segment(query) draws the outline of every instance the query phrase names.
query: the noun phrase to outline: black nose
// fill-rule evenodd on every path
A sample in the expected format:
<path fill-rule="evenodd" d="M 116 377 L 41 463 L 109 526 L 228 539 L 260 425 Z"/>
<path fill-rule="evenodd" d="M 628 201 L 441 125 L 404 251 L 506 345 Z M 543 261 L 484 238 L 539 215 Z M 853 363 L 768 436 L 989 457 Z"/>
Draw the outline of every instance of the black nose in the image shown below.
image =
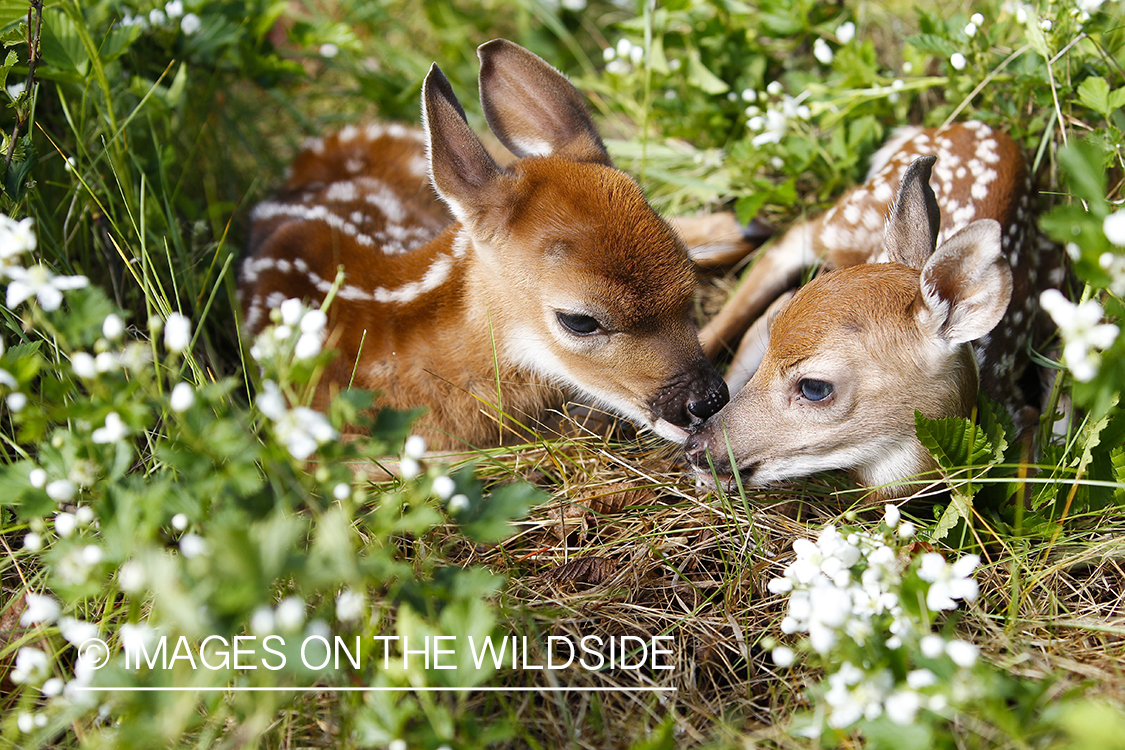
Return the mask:
<path fill-rule="evenodd" d="M 729 401 L 730 396 L 728 386 L 722 378 L 718 377 L 711 385 L 709 389 L 701 398 L 689 401 L 687 405 L 688 412 L 694 417 L 700 420 L 705 420 L 720 411 Z"/>

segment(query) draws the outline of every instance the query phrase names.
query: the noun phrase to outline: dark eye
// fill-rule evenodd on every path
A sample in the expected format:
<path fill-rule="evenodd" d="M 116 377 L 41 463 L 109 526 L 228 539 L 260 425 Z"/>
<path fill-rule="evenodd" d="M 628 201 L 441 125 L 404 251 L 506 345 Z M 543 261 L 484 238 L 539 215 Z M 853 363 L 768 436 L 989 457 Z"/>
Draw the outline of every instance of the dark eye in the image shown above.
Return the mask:
<path fill-rule="evenodd" d="M 824 381 L 812 379 L 801 379 L 798 384 L 802 396 L 808 400 L 814 402 L 822 401 L 832 394 L 833 388 L 831 383 Z"/>
<path fill-rule="evenodd" d="M 595 318 L 586 315 L 557 312 L 557 318 L 561 325 L 573 334 L 583 336 L 590 335 L 602 330 L 602 326 Z"/>

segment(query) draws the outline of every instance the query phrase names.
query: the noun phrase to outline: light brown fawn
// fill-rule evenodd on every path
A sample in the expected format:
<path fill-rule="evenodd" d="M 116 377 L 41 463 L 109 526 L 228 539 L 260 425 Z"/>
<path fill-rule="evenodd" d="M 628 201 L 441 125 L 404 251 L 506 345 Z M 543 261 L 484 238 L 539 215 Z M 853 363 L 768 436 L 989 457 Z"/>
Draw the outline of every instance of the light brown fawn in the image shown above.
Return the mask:
<path fill-rule="evenodd" d="M 243 266 L 240 288 L 246 326 L 253 334 L 265 325 L 269 308 L 292 296 L 321 304 L 341 266 L 347 277 L 329 311 L 327 344 L 340 351 L 320 383 L 314 404 L 322 409 L 332 391 L 353 385 L 382 392 L 379 404 L 400 408 L 422 405 L 430 410 L 421 420 L 430 447 L 439 450 L 500 444 L 513 422 L 535 428 L 548 421 L 568 390 L 677 442 L 729 400 L 725 382 L 701 351 L 691 313 L 697 278 L 682 238 L 652 210 L 635 181 L 614 167 L 578 90 L 545 61 L 507 40 L 494 40 L 479 47 L 481 108 L 492 131 L 519 160 L 501 169 L 471 129 L 446 77 L 434 64 L 422 85 L 423 130 L 397 126 L 346 127 L 336 135 L 312 141 L 296 158 L 283 192 L 253 210 L 249 258 Z"/>
<path fill-rule="evenodd" d="M 748 484 L 759 485 L 829 469 L 847 469 L 859 483 L 889 496 L 908 493 L 910 487 L 892 484 L 937 467 L 915 435 L 915 409 L 931 418 L 972 414 L 979 387 L 1008 409 L 1020 429 L 1028 430 L 1038 417 L 1018 383 L 1028 361 L 1027 337 L 1043 321 L 1037 305 L 1040 282 L 1059 283 L 1057 262 L 1043 251 L 1051 245 L 1038 240 L 1029 206 L 1031 181 L 1021 151 L 1011 139 L 975 121 L 932 130 L 906 129 L 875 155 L 868 179 L 819 218 L 796 226 L 759 258 L 726 308 L 704 330 L 705 349 L 713 353 L 735 337 L 806 269 L 820 260 L 837 269 L 821 275 L 767 312 L 744 342 L 728 380 L 737 396 L 688 440 L 686 451 L 699 476 L 710 482 L 709 454 L 719 480 L 730 482 L 736 470 Z"/>

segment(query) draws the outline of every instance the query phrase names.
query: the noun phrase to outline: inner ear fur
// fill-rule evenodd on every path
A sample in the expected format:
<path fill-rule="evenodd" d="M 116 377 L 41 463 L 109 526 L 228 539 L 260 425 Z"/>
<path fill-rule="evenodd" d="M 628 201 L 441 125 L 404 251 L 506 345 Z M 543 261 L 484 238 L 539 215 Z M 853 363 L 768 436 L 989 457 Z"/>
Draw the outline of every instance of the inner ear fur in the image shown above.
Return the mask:
<path fill-rule="evenodd" d="M 481 63 L 480 78 L 480 95 L 483 112 L 490 128 L 504 145 L 518 157 L 558 154 L 577 161 L 611 164 L 609 155 L 589 114 L 582 96 L 566 77 L 542 59 L 520 46 L 504 39 L 496 39 L 477 48 Z"/>
<path fill-rule="evenodd" d="M 1010 267 L 1002 252 L 1000 223 L 992 219 L 982 219 L 970 224 L 954 235 L 932 254 L 921 269 L 919 294 L 915 302 L 915 312 L 918 323 L 923 332 L 951 344 L 957 344 L 972 341 L 990 332 L 1006 313 L 1012 292 L 1012 276 Z"/>

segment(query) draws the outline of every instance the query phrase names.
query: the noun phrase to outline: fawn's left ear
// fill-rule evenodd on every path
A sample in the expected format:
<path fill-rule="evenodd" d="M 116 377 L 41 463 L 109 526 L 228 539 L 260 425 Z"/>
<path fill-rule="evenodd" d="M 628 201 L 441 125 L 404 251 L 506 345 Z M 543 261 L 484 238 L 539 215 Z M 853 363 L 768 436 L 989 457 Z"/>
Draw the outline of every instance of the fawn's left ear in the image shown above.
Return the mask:
<path fill-rule="evenodd" d="M 929 155 L 918 158 L 911 163 L 903 177 L 884 232 L 884 244 L 890 260 L 920 270 L 935 249 L 940 223 L 940 212 L 929 180 L 936 157 Z"/>
<path fill-rule="evenodd" d="M 518 157 L 558 154 L 579 161 L 610 165 L 611 161 L 580 93 L 563 75 L 543 60 L 524 48 L 505 39 L 496 39 L 481 45 L 477 50 L 481 61 L 480 80 L 480 94 L 483 112 L 490 128 L 507 148 Z"/>
<path fill-rule="evenodd" d="M 991 219 L 982 219 L 970 224 L 949 239 L 929 257 L 921 271 L 919 295 L 914 304 L 917 323 L 924 333 L 953 345 L 974 340 L 990 332 L 1004 316 L 1011 298 L 1013 285 L 1011 269 L 1002 252 L 1000 223 Z"/>

